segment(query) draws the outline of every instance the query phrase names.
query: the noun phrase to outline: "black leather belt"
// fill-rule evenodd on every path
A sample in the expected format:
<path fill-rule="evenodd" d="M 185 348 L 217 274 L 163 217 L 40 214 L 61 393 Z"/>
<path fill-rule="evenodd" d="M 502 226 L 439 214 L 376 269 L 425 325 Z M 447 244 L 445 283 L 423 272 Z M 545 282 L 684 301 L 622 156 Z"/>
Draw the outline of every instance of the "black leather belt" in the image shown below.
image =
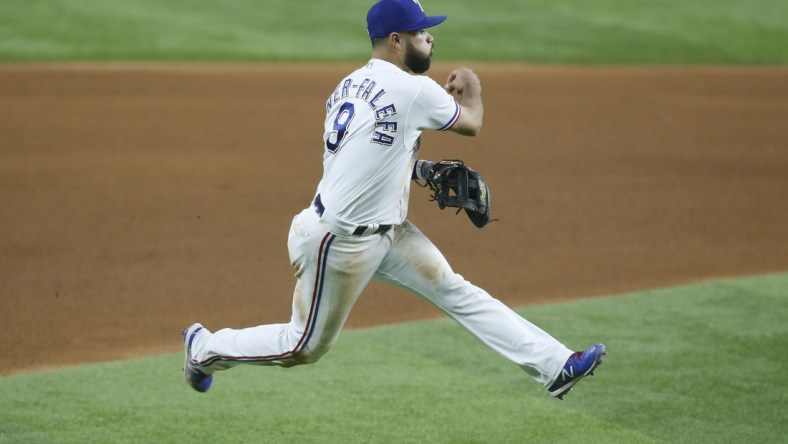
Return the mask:
<path fill-rule="evenodd" d="M 371 226 L 361 225 L 356 228 L 352 234 L 355 236 L 361 236 L 371 228 Z M 386 233 L 390 228 L 391 230 L 391 225 L 379 225 L 378 228 L 369 234 L 381 234 Z"/>
<path fill-rule="evenodd" d="M 385 224 L 387 225 L 379 225 L 377 229 L 370 233 L 366 233 L 373 227 L 369 225 L 360 225 L 356 227 L 352 234 L 352 235 L 356 236 L 360 236 L 366 234 L 370 235 L 375 234 L 382 234 L 386 232 L 391 229 L 391 225 Z M 316 211 L 318 215 L 322 217 L 325 211 L 325 207 L 322 203 L 319 193 L 315 198 L 313 203 Z"/>

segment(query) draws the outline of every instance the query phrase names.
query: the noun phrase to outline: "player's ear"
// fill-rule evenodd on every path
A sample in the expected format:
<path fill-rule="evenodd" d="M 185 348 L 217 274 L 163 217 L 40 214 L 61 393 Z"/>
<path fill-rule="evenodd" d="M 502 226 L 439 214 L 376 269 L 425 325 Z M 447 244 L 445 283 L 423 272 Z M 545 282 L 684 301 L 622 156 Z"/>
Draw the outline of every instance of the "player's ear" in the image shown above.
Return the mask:
<path fill-rule="evenodd" d="M 400 49 L 401 47 L 401 37 L 399 33 L 395 32 L 394 32 L 390 34 L 388 38 L 391 45 L 395 48 Z"/>

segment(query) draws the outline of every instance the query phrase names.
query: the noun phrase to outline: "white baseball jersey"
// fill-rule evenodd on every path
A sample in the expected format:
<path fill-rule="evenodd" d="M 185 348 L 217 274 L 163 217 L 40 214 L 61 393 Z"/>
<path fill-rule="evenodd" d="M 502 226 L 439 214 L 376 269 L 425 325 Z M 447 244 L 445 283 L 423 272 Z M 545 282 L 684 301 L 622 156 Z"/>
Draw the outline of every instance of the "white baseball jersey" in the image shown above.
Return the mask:
<path fill-rule="evenodd" d="M 324 174 L 317 191 L 327 212 L 340 220 L 353 224 L 401 224 L 406 218 L 412 170 L 420 134 L 424 130 L 444 130 L 450 128 L 459 117 L 460 107 L 453 97 L 429 77 L 409 74 L 389 62 L 374 59 L 342 80 L 327 100 L 324 140 Z"/>

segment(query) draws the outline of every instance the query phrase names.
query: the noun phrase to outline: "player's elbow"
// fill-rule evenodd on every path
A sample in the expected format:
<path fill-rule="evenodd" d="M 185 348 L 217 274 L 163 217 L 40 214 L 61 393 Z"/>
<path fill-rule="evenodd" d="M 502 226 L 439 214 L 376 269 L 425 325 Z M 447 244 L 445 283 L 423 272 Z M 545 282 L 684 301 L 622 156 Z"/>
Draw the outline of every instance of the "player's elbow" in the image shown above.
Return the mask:
<path fill-rule="evenodd" d="M 482 125 L 480 120 L 478 123 L 473 122 L 469 122 L 463 125 L 459 126 L 452 127 L 452 131 L 458 134 L 465 136 L 476 136 L 480 133 Z"/>
<path fill-rule="evenodd" d="M 476 136 L 481 132 L 481 128 L 482 128 L 481 122 L 480 122 L 476 125 L 474 125 L 468 128 L 467 132 L 464 134 L 467 136 Z"/>
<path fill-rule="evenodd" d="M 459 117 L 451 129 L 454 132 L 466 136 L 477 136 L 481 130 L 483 119 L 483 109 L 480 105 L 473 107 L 462 107 L 461 112 Z"/>

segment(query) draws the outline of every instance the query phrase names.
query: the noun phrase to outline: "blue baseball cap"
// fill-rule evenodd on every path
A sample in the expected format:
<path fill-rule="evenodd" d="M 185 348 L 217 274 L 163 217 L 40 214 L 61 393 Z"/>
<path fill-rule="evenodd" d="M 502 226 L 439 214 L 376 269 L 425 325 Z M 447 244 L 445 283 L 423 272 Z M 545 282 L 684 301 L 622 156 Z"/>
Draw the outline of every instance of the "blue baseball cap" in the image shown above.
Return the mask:
<path fill-rule="evenodd" d="M 398 32 L 415 31 L 429 28 L 437 25 L 446 20 L 447 16 L 427 16 L 425 13 L 418 0 L 380 0 L 369 9 L 367 16 L 367 28 L 370 38 L 381 38 L 386 37 L 393 32 Z"/>

